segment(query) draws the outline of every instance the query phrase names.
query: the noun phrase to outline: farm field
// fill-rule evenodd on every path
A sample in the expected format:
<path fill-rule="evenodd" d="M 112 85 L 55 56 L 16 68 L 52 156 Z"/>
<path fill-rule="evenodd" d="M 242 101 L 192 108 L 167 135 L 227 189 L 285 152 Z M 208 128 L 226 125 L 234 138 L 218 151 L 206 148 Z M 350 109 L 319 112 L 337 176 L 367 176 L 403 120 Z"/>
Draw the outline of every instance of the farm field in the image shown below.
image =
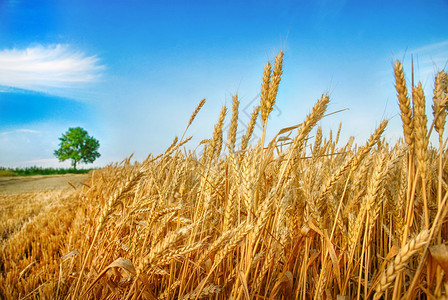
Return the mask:
<path fill-rule="evenodd" d="M 17 275 L 10 269 L 8 269 L 8 261 L 14 265 L 21 266 L 28 261 L 21 259 L 22 251 L 29 251 L 37 243 L 41 249 L 38 251 L 47 251 L 45 244 L 41 244 L 39 240 L 42 236 L 39 233 L 44 227 L 49 225 L 48 214 L 57 212 L 58 208 L 66 208 L 70 206 L 69 200 L 73 198 L 74 188 L 82 188 L 82 183 L 87 180 L 88 175 L 49 175 L 47 176 L 32 176 L 24 177 L 18 176 L 8 177 L 4 176 L 0 178 L 0 244 L 1 254 L 0 258 L 1 268 L 1 280 L 3 284 L 5 277 Z M 3 297 L 10 298 L 15 298 L 19 296 L 8 288 L 8 284 L 5 283 L 0 289 L 0 293 Z M 52 220 L 54 227 L 62 220 Z M 29 231 L 36 231 L 34 234 Z M 25 240 L 24 244 L 19 244 Z M 68 184 L 69 181 L 73 187 Z M 30 267 L 36 263 L 34 262 Z M 44 231 L 45 234 L 49 233 Z"/>
<path fill-rule="evenodd" d="M 443 137 L 448 99 L 448 76 L 441 71 L 435 79 L 434 95 L 426 99 L 433 99 L 434 121 L 432 125 L 425 108 L 425 96 L 420 83 L 409 93 L 401 63 L 396 61 L 394 67 L 395 83 L 403 124 L 403 139 L 392 145 L 383 139 L 388 120 L 380 121 L 367 141 L 355 141 L 352 137 L 346 144 L 339 141 L 341 126 L 325 137 L 318 121 L 326 117 L 330 96 L 322 94 L 302 123 L 283 128 L 272 140 L 266 140 L 265 133 L 282 74 L 283 52 L 279 52 L 274 64 L 268 63 L 263 74 L 260 105 L 255 109 L 245 135 L 241 140 L 236 140 L 239 100 L 235 94 L 230 110 L 231 124 L 227 137 L 222 130 L 228 108 L 221 109 L 212 137 L 199 143 L 202 151 L 184 151 L 183 147 L 191 138 L 177 137 L 164 153 L 133 164 L 130 157 L 123 161 L 89 173 L 88 177 L 53 177 L 44 183 L 40 178 L 0 184 L 2 201 L 2 239 L 0 247 L 0 295 L 6 299 L 26 298 L 87 299 L 399 299 L 446 299 L 448 290 L 447 278 L 448 252 L 447 246 L 448 174 L 446 145 Z M 264 133 L 258 141 L 249 144 L 255 124 L 260 118 Z M 75 181 L 76 190 L 55 188 L 69 178 Z M 188 120 L 186 132 L 204 104 L 203 99 Z M 429 134 L 439 135 L 439 145 L 429 145 Z M 32 186 L 47 186 L 47 191 L 33 191 Z M 22 188 L 24 193 L 13 194 Z"/>
<path fill-rule="evenodd" d="M 11 194 L 18 194 L 26 192 L 41 192 L 49 190 L 69 190 L 74 189 L 67 183 L 69 182 L 75 186 L 75 187 L 80 188 L 82 183 L 87 180 L 88 176 L 83 174 L 71 174 L 67 175 L 57 175 L 35 176 L 21 177 L 23 176 L 8 176 L 0 177 L 0 195 Z"/>
<path fill-rule="evenodd" d="M 2 242 L 20 228 L 26 221 L 30 220 L 48 207 L 57 203 L 59 199 L 66 197 L 72 193 L 74 187 L 80 188 L 83 182 L 87 180 L 87 175 L 57 175 L 55 176 L 5 177 L 0 177 L 0 235 L 2 238 Z M 69 181 L 73 187 L 68 184 Z"/>

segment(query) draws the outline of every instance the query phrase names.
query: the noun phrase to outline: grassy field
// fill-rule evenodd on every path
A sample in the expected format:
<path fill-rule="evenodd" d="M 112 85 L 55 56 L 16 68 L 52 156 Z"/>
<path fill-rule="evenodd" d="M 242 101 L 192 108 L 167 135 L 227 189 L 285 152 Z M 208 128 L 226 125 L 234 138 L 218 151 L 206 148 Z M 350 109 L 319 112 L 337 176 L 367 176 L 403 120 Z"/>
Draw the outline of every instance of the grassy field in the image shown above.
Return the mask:
<path fill-rule="evenodd" d="M 86 184 L 74 191 L 35 193 L 35 207 L 25 205 L 9 218 L 2 217 L 3 238 L 0 247 L 0 294 L 7 299 L 27 298 L 94 299 L 396 299 L 446 299 L 448 291 L 446 272 L 448 259 L 446 217 L 448 212 L 447 159 L 443 137 L 446 115 L 448 76 L 441 72 L 436 76 L 433 100 L 434 123 L 428 123 L 421 83 L 408 92 L 401 64 L 397 61 L 394 68 L 398 101 L 403 123 L 404 140 L 391 145 L 381 139 L 388 120 L 382 121 L 367 140 L 358 144 L 352 139 L 341 145 L 339 141 L 340 128 L 325 138 L 317 122 L 326 116 L 329 97 L 323 94 L 303 123 L 282 129 L 271 141 L 265 140 L 265 133 L 254 145 L 248 143 L 259 115 L 265 132 L 281 78 L 283 53 L 279 53 L 273 65 L 267 63 L 263 77 L 260 107 L 256 108 L 244 138 L 236 142 L 239 100 L 236 94 L 233 100 L 229 133 L 224 137 L 222 128 L 228 110 L 223 107 L 211 138 L 201 142 L 202 153 L 180 151 L 190 138 L 177 138 L 163 154 L 148 157 L 144 162 L 131 164 L 130 159 L 90 173 Z M 440 136 L 440 146 L 434 147 L 427 143 L 431 134 Z M 17 195 L 2 202 L 4 207 L 14 201 L 27 201 L 25 196 Z M 186 132 L 204 104 L 202 100 L 188 121 Z"/>
<path fill-rule="evenodd" d="M 24 176 L 47 175 L 52 175 L 73 174 L 86 174 L 93 169 L 85 169 L 63 168 L 46 168 L 34 166 L 33 167 L 19 168 L 8 168 L 0 167 L 0 177 L 5 176 Z"/>

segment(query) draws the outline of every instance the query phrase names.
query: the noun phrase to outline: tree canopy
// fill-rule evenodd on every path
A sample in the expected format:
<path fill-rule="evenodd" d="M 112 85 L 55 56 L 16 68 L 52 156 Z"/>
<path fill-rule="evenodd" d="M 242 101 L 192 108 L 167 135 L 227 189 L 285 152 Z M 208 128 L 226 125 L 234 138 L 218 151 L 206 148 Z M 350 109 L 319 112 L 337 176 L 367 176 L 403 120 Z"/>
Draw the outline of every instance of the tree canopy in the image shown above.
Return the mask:
<path fill-rule="evenodd" d="M 68 159 L 72 159 L 72 165 L 76 170 L 76 167 L 79 162 L 88 163 L 93 163 L 96 159 L 96 158 L 100 157 L 100 153 L 97 151 L 100 145 L 98 140 L 88 135 L 87 131 L 79 127 L 74 128 L 69 128 L 67 132 L 58 140 L 60 140 L 59 149 L 55 150 L 54 154 L 60 161 L 64 161 Z"/>

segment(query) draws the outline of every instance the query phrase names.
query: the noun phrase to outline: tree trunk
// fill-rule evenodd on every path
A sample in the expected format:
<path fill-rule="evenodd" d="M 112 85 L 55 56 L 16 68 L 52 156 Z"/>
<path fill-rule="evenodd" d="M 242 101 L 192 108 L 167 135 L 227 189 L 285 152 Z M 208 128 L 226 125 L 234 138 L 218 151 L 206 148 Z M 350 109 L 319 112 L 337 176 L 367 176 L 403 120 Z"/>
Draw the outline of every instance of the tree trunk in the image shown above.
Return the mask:
<path fill-rule="evenodd" d="M 77 162 L 75 159 L 73 162 L 73 166 L 76 171 L 76 169 Z"/>

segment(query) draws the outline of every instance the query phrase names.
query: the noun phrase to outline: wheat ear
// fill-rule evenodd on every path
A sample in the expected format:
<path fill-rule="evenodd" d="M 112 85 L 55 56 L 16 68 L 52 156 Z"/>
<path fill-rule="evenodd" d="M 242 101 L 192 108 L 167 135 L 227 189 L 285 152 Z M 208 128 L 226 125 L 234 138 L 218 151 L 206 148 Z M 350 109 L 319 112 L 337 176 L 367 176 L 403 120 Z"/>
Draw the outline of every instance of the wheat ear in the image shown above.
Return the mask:
<path fill-rule="evenodd" d="M 208 284 L 210 285 L 205 286 L 200 292 L 194 291 L 191 293 L 187 294 L 183 297 L 180 299 L 185 300 L 201 299 L 206 297 L 210 297 L 215 294 L 219 293 L 221 290 L 222 289 L 218 286 L 213 284 Z"/>
<path fill-rule="evenodd" d="M 269 61 L 268 61 L 264 69 L 261 91 L 260 100 L 260 105 L 261 117 L 263 124 L 264 127 L 266 123 L 270 112 L 272 111 L 272 107 L 270 105 L 269 97 L 270 85 L 271 77 L 272 69 L 271 71 L 272 65 Z"/>
<path fill-rule="evenodd" d="M 234 231 L 235 235 L 229 239 L 228 243 L 219 251 L 217 253 L 215 257 L 214 265 L 216 269 L 216 267 L 224 258 L 228 256 L 230 252 L 232 252 L 245 237 L 254 227 L 254 226 L 250 224 L 245 225 L 247 224 L 242 223 L 237 228 L 239 229 Z"/>
<path fill-rule="evenodd" d="M 290 164 L 291 161 L 296 149 L 300 150 L 304 140 L 309 133 L 321 118 L 322 119 L 327 108 L 329 102 L 329 98 L 327 94 L 324 94 L 316 103 L 313 108 L 311 113 L 307 115 L 305 120 L 302 124 L 289 150 L 286 161 L 283 162 L 279 177 L 277 183 L 276 190 L 279 190 L 285 176 L 289 176 L 288 175 L 292 168 Z"/>
<path fill-rule="evenodd" d="M 152 265 L 155 260 L 163 255 L 165 251 L 174 245 L 183 238 L 189 234 L 194 226 L 197 226 L 197 223 L 194 223 L 178 229 L 175 231 L 171 232 L 161 241 L 154 246 L 151 251 L 147 256 L 143 258 L 139 265 L 137 270 L 137 274 L 141 274 L 147 266 Z"/>
<path fill-rule="evenodd" d="M 199 112 L 201 108 L 202 108 L 206 101 L 205 99 L 202 99 L 196 107 L 194 111 L 190 117 L 187 127 L 186 127 L 184 132 L 181 138 L 181 142 L 182 141 L 188 129 L 193 122 L 195 118 Z"/>
<path fill-rule="evenodd" d="M 414 112 L 415 139 L 416 155 L 419 169 L 422 176 L 424 179 L 427 171 L 428 152 L 427 148 L 428 144 L 427 131 L 427 117 L 425 111 L 425 99 L 422 86 L 420 82 L 419 82 L 418 86 L 413 88 Z"/>
<path fill-rule="evenodd" d="M 443 165 L 443 157 L 442 153 L 443 143 L 443 134 L 446 121 L 447 114 L 448 94 L 448 74 L 441 70 L 436 76 L 434 85 L 433 110 L 435 129 L 439 135 L 439 167 L 438 182 L 437 201 L 439 208 L 441 203 L 442 195 L 442 187 Z"/>
<path fill-rule="evenodd" d="M 395 80 L 396 82 L 395 87 L 397 92 L 397 96 L 401 113 L 401 117 L 403 124 L 403 129 L 406 143 L 407 143 L 410 149 L 412 149 L 414 141 L 413 132 L 413 119 L 412 114 L 411 101 L 407 94 L 406 80 L 404 75 L 402 63 L 397 60 L 395 61 L 394 70 Z"/>
<path fill-rule="evenodd" d="M 374 296 L 375 300 L 379 299 L 400 273 L 404 268 L 411 257 L 421 249 L 428 241 L 430 230 L 424 230 L 419 234 L 415 238 L 410 240 L 399 252 L 395 258 L 393 262 L 389 263 L 387 269 L 384 270 L 381 276 L 381 278 L 376 287 L 376 292 Z"/>
<path fill-rule="evenodd" d="M 316 133 L 315 142 L 313 148 L 312 155 L 313 157 L 317 157 L 321 148 L 322 140 L 322 128 L 320 125 L 317 129 Z"/>
<path fill-rule="evenodd" d="M 225 243 L 229 240 L 232 235 L 236 233 L 236 232 L 235 228 L 228 230 L 224 232 L 206 249 L 202 253 L 196 263 L 196 264 L 200 266 L 208 257 L 219 249 Z M 242 228 L 236 227 L 240 230 Z"/>
<path fill-rule="evenodd" d="M 376 144 L 383 133 L 389 121 L 385 120 L 384 119 L 375 131 L 371 136 L 359 153 L 355 158 L 352 164 L 352 169 L 356 169 L 360 163 L 367 155 L 370 151 L 372 147 Z"/>
<path fill-rule="evenodd" d="M 232 151 L 234 149 L 236 138 L 237 128 L 238 118 L 238 114 L 239 102 L 237 93 L 234 97 L 233 95 L 232 115 L 231 123 L 229 129 L 228 135 L 229 147 Z"/>
<path fill-rule="evenodd" d="M 208 151 L 207 155 L 210 160 L 212 160 L 216 155 L 219 157 L 221 151 L 222 145 L 222 129 L 225 117 L 227 112 L 227 109 L 224 105 L 221 110 L 221 112 L 219 116 L 218 123 L 215 125 L 213 135 Z"/>
<path fill-rule="evenodd" d="M 249 142 L 253 133 L 256 123 L 256 121 L 260 111 L 260 106 L 256 106 L 258 107 L 255 107 L 252 113 L 250 121 L 247 127 L 246 133 L 244 137 L 242 138 L 241 147 L 241 151 L 245 151 L 247 148 Z"/>
<path fill-rule="evenodd" d="M 436 76 L 434 85 L 434 89 L 433 106 L 432 104 L 434 118 L 436 118 L 435 123 L 435 129 L 438 133 L 440 138 L 443 136 L 444 127 L 446 122 L 446 118 L 447 114 L 445 105 L 447 104 L 448 98 L 448 74 L 441 70 Z"/>
<path fill-rule="evenodd" d="M 312 112 L 308 115 L 307 116 L 296 136 L 294 143 L 301 143 L 317 123 L 323 117 L 328 105 L 329 101 L 329 95 L 325 94 L 321 96 L 321 97 L 316 103 L 312 110 Z"/>
<path fill-rule="evenodd" d="M 283 51 L 280 51 L 275 60 L 274 68 L 269 89 L 269 99 L 270 111 L 272 111 L 272 108 L 275 103 L 276 98 L 277 96 L 279 84 L 281 80 L 283 61 L 283 55 L 284 55 Z"/>
<path fill-rule="evenodd" d="M 187 127 L 189 127 L 193 122 L 195 118 L 199 112 L 201 108 L 202 108 L 206 101 L 205 99 L 202 99 L 199 103 L 194 111 L 191 116 L 188 123 Z"/>

